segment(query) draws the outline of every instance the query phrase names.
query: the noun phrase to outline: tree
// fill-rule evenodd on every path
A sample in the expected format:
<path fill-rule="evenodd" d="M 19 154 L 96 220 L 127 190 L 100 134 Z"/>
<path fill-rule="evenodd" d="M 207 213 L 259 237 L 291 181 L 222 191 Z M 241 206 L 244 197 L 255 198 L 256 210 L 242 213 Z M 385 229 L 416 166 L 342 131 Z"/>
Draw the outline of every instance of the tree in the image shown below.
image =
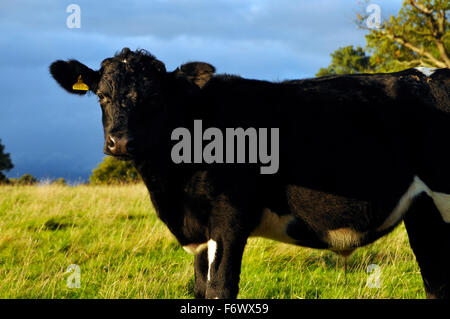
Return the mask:
<path fill-rule="evenodd" d="M 89 179 L 92 184 L 105 184 L 128 183 L 135 183 L 141 181 L 139 174 L 130 161 L 122 161 L 115 158 L 107 156 L 104 159 L 93 172 Z"/>
<path fill-rule="evenodd" d="M 7 178 L 6 177 L 2 172 L 3 171 L 8 171 L 12 169 L 14 167 L 10 158 L 10 154 L 8 153 L 4 153 L 4 147 L 1 142 L 1 139 L 0 141 L 0 183 L 5 182 L 7 182 Z"/>
<path fill-rule="evenodd" d="M 321 68 L 316 75 L 317 77 L 329 75 L 340 74 L 344 74 L 365 73 L 374 71 L 374 67 L 370 63 L 370 56 L 367 56 L 363 49 L 359 45 L 356 49 L 352 46 L 347 46 L 338 49 L 331 54 L 332 60 L 331 64 L 326 68 Z"/>
<path fill-rule="evenodd" d="M 38 181 L 35 177 L 30 174 L 24 174 L 24 175 L 17 179 L 14 183 L 18 185 L 34 185 L 38 183 Z"/>
<path fill-rule="evenodd" d="M 316 76 L 335 74 L 367 73 L 380 72 L 393 72 L 418 66 L 443 68 L 450 67 L 450 31 L 448 17 L 450 10 L 450 2 L 446 0 L 405 0 L 397 16 L 392 16 L 381 23 L 380 28 L 369 29 L 366 25 L 367 14 L 358 14 L 358 25 L 363 29 L 368 30 L 366 37 L 366 53 L 360 46 L 355 49 L 351 46 L 341 48 L 332 53 L 332 64 L 327 68 L 321 68 Z M 366 5 L 370 1 L 366 0 Z"/>
<path fill-rule="evenodd" d="M 371 63 L 377 66 L 377 71 L 382 72 L 390 72 L 418 66 L 445 68 L 450 68 L 450 31 L 448 17 L 450 10 L 450 2 L 447 0 L 405 0 L 397 16 L 391 16 L 388 20 L 384 21 L 379 29 L 369 29 L 364 25 L 365 17 L 359 14 L 359 23 L 362 28 L 370 31 L 366 36 L 367 47 L 370 51 L 371 55 Z"/>

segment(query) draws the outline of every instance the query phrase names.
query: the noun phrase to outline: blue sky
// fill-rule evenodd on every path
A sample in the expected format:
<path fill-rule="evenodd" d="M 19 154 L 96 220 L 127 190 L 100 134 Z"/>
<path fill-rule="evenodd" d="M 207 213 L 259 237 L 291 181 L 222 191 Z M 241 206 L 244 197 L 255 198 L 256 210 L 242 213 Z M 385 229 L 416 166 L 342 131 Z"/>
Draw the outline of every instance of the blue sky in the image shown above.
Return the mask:
<path fill-rule="evenodd" d="M 15 167 L 7 176 L 16 177 L 28 172 L 40 178 L 64 177 L 69 180 L 86 179 L 103 157 L 103 135 L 100 109 L 94 96 L 81 97 L 68 94 L 60 88 L 49 75 L 48 67 L 53 60 L 74 58 L 97 70 L 101 61 L 126 46 L 132 49 L 145 48 L 166 64 L 167 70 L 172 70 L 183 63 L 196 60 L 208 62 L 214 65 L 219 73 L 239 74 L 244 77 L 276 81 L 297 78 L 313 77 L 320 67 L 326 67 L 330 62 L 330 53 L 340 47 L 348 45 L 365 45 L 364 32 L 355 25 L 355 15 L 365 7 L 360 0 L 130 0 L 123 2 L 43 0 L 1 0 L 0 8 L 0 138 L 11 156 Z M 68 4 L 79 4 L 81 11 L 81 29 L 69 29 L 66 24 Z M 381 6 L 383 18 L 398 13 L 402 0 L 370 1 Z"/>

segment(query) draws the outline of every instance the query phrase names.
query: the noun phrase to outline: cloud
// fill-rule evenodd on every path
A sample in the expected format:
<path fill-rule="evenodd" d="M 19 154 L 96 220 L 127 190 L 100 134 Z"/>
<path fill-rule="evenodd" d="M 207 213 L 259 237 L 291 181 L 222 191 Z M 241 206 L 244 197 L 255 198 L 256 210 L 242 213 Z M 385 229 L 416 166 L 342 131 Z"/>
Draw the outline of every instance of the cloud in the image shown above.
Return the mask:
<path fill-rule="evenodd" d="M 9 48 L 0 54 L 4 55 L 0 64 L 30 65 L 43 64 L 57 57 L 76 57 L 84 61 L 96 63 L 126 45 L 133 44 L 137 47 L 147 48 L 152 52 L 168 52 L 163 56 L 158 56 L 165 62 L 171 63 L 170 58 L 178 53 L 180 59 L 185 52 L 190 51 L 200 58 L 204 56 L 213 56 L 213 63 L 220 63 L 221 52 L 229 53 L 224 58 L 237 60 L 241 57 L 245 59 L 254 52 L 273 52 L 278 49 L 296 56 L 306 66 L 315 70 L 309 70 L 310 76 L 329 59 L 329 54 L 340 46 L 352 44 L 364 45 L 364 31 L 358 30 L 354 22 L 357 10 L 362 10 L 357 1 L 339 0 L 294 1 L 288 0 L 252 0 L 248 1 L 232 0 L 174 0 L 144 1 L 130 0 L 126 2 L 110 2 L 106 7 L 103 2 L 82 0 L 76 2 L 81 6 L 82 29 L 67 29 L 66 19 L 69 14 L 64 10 L 73 1 L 40 1 L 38 5 L 32 0 L 7 0 L 0 5 L 0 28 L 5 31 L 0 41 L 0 47 Z M 382 0 L 381 4 L 383 12 L 392 13 L 398 10 L 400 0 L 392 1 Z"/>
<path fill-rule="evenodd" d="M 330 61 L 330 53 L 339 47 L 352 44 L 364 45 L 364 32 L 357 29 L 354 20 L 359 7 L 357 0 L 297 0 L 168 0 L 109 2 L 78 0 L 81 10 L 81 29 L 69 29 L 66 25 L 67 16 L 66 7 L 75 1 L 33 0 L 1 0 L 0 5 L 0 75 L 0 137 L 17 166 L 11 174 L 20 175 L 29 171 L 44 174 L 60 174 L 65 171 L 70 175 L 86 174 L 101 160 L 103 139 L 99 108 L 94 97 L 78 97 L 70 95 L 61 90 L 49 75 L 48 66 L 53 60 L 75 58 L 96 70 L 102 60 L 124 47 L 147 49 L 165 63 L 169 71 L 188 61 L 206 61 L 216 66 L 218 72 L 237 74 L 251 78 L 271 80 L 311 77 L 322 67 L 326 67 Z M 401 0 L 378 0 L 384 16 L 394 13 L 401 7 Z"/>

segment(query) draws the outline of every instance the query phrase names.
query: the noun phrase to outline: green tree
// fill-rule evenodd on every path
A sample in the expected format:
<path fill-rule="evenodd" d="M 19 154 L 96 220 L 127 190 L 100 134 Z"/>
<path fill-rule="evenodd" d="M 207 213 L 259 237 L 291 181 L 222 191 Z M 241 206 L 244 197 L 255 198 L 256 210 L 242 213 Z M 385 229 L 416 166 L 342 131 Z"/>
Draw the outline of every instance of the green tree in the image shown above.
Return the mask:
<path fill-rule="evenodd" d="M 130 161 L 122 161 L 115 158 L 107 156 L 103 160 L 93 172 L 89 179 L 92 184 L 105 184 L 128 183 L 135 183 L 141 181 L 139 174 Z"/>
<path fill-rule="evenodd" d="M 2 171 L 8 171 L 12 169 L 14 167 L 10 158 L 10 154 L 8 153 L 4 153 L 4 144 L 3 146 L 0 139 L 0 183 L 7 182 L 8 180 L 4 174 L 3 175 Z"/>
<path fill-rule="evenodd" d="M 370 56 L 367 56 L 363 49 L 360 47 L 355 48 L 352 46 L 347 46 L 338 49 L 331 54 L 332 60 L 331 64 L 326 68 L 321 68 L 316 75 L 317 77 L 329 75 L 342 74 L 347 74 L 362 73 L 373 72 L 374 70 L 373 66 L 370 63 Z"/>
<path fill-rule="evenodd" d="M 367 29 L 369 32 L 366 36 L 367 47 L 368 51 L 371 55 L 371 63 L 377 66 L 377 72 L 390 72 L 418 66 L 445 68 L 450 68 L 450 31 L 448 17 L 450 10 L 450 2 L 447 0 L 405 0 L 397 16 L 391 16 L 382 23 L 379 29 L 368 29 L 365 23 L 365 17 L 359 14 L 359 24 L 363 29 Z"/>
<path fill-rule="evenodd" d="M 25 174 L 19 178 L 15 181 L 15 184 L 20 185 L 34 185 L 38 183 L 38 181 L 35 177 L 30 174 Z"/>
<path fill-rule="evenodd" d="M 358 14 L 358 25 L 363 29 L 368 30 L 366 37 L 366 53 L 360 46 L 355 49 L 351 46 L 341 48 L 332 53 L 332 62 L 328 68 L 321 68 L 316 76 L 335 74 L 367 73 L 380 72 L 393 72 L 419 66 L 445 68 L 450 68 L 450 31 L 448 17 L 450 10 L 450 2 L 446 0 L 405 0 L 397 16 L 391 16 L 380 24 L 380 28 L 369 29 L 366 25 L 367 14 Z M 366 0 L 366 5 L 371 1 Z"/>

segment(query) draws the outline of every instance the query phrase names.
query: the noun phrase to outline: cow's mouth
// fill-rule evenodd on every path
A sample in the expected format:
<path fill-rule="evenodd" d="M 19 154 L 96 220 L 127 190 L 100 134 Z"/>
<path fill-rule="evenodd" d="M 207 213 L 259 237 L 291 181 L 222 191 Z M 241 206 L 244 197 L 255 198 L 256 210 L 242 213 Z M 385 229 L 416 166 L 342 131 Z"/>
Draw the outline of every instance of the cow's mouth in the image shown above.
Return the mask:
<path fill-rule="evenodd" d="M 119 154 L 114 154 L 109 151 L 107 147 L 105 147 L 103 152 L 104 152 L 105 155 L 111 156 L 117 159 L 125 161 L 132 160 L 134 157 L 132 155 L 127 153 L 118 155 Z"/>

